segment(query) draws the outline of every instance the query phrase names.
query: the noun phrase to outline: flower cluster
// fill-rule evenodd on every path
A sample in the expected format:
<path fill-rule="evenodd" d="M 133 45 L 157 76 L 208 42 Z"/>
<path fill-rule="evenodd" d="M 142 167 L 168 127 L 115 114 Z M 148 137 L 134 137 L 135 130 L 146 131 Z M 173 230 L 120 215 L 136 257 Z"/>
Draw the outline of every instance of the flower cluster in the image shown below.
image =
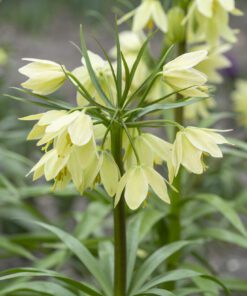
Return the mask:
<path fill-rule="evenodd" d="M 38 96 L 45 99 L 46 105 L 52 109 L 46 112 L 22 118 L 22 120 L 33 120 L 37 122 L 28 136 L 28 140 L 36 140 L 44 154 L 31 171 L 34 180 L 44 176 L 47 181 L 54 180 L 54 189 L 63 189 L 71 180 L 81 195 L 85 189 L 93 188 L 97 184 L 102 184 L 109 196 L 115 197 L 115 205 L 123 197 L 131 209 L 137 209 L 147 197 L 150 189 L 162 200 L 169 203 L 168 185 L 172 185 L 181 167 L 194 174 L 202 174 L 207 167 L 204 161 L 206 156 L 221 158 L 222 154 L 219 145 L 228 143 L 226 139 L 219 134 L 220 130 L 202 128 L 191 126 L 169 119 L 152 116 L 163 110 L 184 107 L 184 119 L 193 120 L 199 116 L 207 116 L 209 107 L 213 107 L 215 103 L 210 93 L 209 83 L 220 83 L 223 79 L 217 71 L 230 66 L 230 62 L 224 55 L 232 46 L 221 41 L 222 37 L 229 41 L 234 41 L 235 33 L 229 28 L 228 13 L 240 14 L 235 7 L 234 1 L 211 0 L 207 1 L 194 0 L 186 9 L 175 4 L 167 13 L 159 0 L 143 0 L 137 8 L 121 18 L 119 23 L 133 17 L 132 31 L 122 31 L 117 37 L 117 44 L 107 55 L 104 51 L 105 59 L 86 49 L 85 39 L 81 35 L 81 48 L 83 55 L 80 66 L 71 71 L 64 66 L 47 60 L 27 59 L 30 63 L 20 69 L 20 72 L 29 78 L 22 86 Z M 146 33 L 151 34 L 155 25 L 167 38 L 167 45 L 179 42 L 179 55 L 171 60 L 169 55 L 170 50 L 165 49 L 161 56 L 161 60 L 155 61 L 147 50 Z M 57 100 L 46 97 L 60 88 L 66 81 L 71 82 L 75 88 L 77 105 L 66 107 Z M 170 125 L 176 132 L 173 138 L 168 140 L 153 134 L 144 128 L 164 127 Z M 116 157 L 114 131 L 119 130 L 117 141 L 120 148 Z M 165 167 L 167 174 L 167 181 L 157 170 L 157 166 Z M 234 96 L 236 104 L 242 104 L 238 91 Z M 197 21 L 196 30 L 190 25 Z M 189 38 L 189 42 L 185 44 L 185 38 Z M 208 31 L 212 33 L 209 38 Z"/>

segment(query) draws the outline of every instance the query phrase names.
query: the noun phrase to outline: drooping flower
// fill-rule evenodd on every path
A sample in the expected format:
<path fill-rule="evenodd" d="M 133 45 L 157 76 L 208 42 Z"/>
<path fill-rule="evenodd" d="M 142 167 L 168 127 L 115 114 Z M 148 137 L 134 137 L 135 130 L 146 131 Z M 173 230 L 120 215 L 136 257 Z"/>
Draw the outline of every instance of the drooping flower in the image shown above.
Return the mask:
<path fill-rule="evenodd" d="M 210 111 L 215 107 L 216 103 L 214 99 L 210 97 L 210 98 L 188 105 L 184 107 L 184 115 L 185 119 L 191 122 L 193 122 L 201 118 L 206 118 L 210 115 Z"/>
<path fill-rule="evenodd" d="M 133 67 L 133 65 L 142 46 L 145 41 L 145 36 L 142 32 L 124 31 L 119 34 L 119 38 L 121 49 L 122 54 L 123 54 L 129 69 L 129 71 L 131 71 Z M 146 61 L 142 58 L 139 63 L 132 81 L 131 90 L 133 91 L 142 84 L 147 77 L 149 73 L 148 68 Z M 110 55 L 114 58 L 118 57 L 117 56 L 117 51 L 116 47 L 113 47 L 110 51 Z M 123 77 L 124 81 L 126 72 L 125 74 L 124 64 L 122 67 Z"/>
<path fill-rule="evenodd" d="M 197 65 L 195 68 L 201 72 L 207 75 L 208 79 L 209 82 L 214 83 L 222 83 L 223 79 L 220 73 L 219 72 L 220 70 L 225 69 L 231 67 L 231 62 L 224 54 L 230 50 L 232 46 L 229 44 L 224 44 L 211 49 L 208 45 L 205 49 L 208 51 L 208 57 Z M 198 51 L 198 46 L 197 49 Z"/>
<path fill-rule="evenodd" d="M 100 84 L 103 90 L 107 95 L 109 99 L 114 103 L 116 99 L 116 92 L 114 84 L 114 80 L 112 75 L 110 66 L 109 66 L 108 62 L 103 59 L 98 55 L 88 50 L 88 55 L 93 69 L 97 78 L 98 78 Z M 87 90 L 91 96 L 97 100 L 100 103 L 104 105 L 104 103 L 99 95 L 96 90 L 89 73 L 87 67 L 86 63 L 84 58 L 82 58 L 82 66 L 79 67 L 73 70 L 73 74 Z M 77 92 L 77 102 L 79 106 L 84 106 L 88 104 L 88 102 L 80 92 Z"/>
<path fill-rule="evenodd" d="M 211 155 L 212 157 L 219 158 L 223 157 L 222 152 L 218 146 L 220 144 L 224 144 L 229 143 L 223 136 L 219 134 L 220 130 L 192 127 L 187 127 L 177 133 L 175 141 L 173 145 L 172 156 L 172 163 L 171 163 L 174 168 L 174 176 L 177 176 L 180 166 L 182 165 L 189 171 L 196 174 L 202 174 L 206 167 L 203 161 L 203 155 Z"/>
<path fill-rule="evenodd" d="M 207 97 L 207 89 L 205 86 L 207 79 L 206 75 L 199 71 L 194 68 L 194 67 L 207 58 L 207 51 L 203 50 L 193 52 L 184 54 L 173 60 L 167 63 L 163 68 L 163 75 L 165 83 L 166 83 L 176 91 L 186 89 L 180 92 L 181 95 L 188 97 Z"/>
<path fill-rule="evenodd" d="M 32 90 L 32 92 L 43 95 L 47 95 L 54 92 L 62 86 L 66 79 L 65 70 L 64 66 L 62 66 L 54 62 L 46 60 L 34 59 L 28 58 L 24 58 L 25 61 L 30 61 L 30 63 L 23 67 L 19 69 L 19 72 L 29 78 L 26 82 L 20 84 L 25 88 Z"/>
<path fill-rule="evenodd" d="M 109 152 L 103 151 L 102 156 L 102 161 L 100 169 L 100 174 L 101 182 L 109 196 L 114 196 L 117 190 L 118 183 L 120 176 L 120 172 L 118 167 L 113 157 Z"/>
<path fill-rule="evenodd" d="M 133 210 L 137 209 L 144 201 L 147 197 L 150 186 L 158 197 L 165 202 L 169 203 L 170 201 L 167 190 L 166 184 L 162 176 L 155 171 L 154 169 L 147 166 L 135 166 L 126 172 L 122 177 L 119 182 L 115 199 L 115 205 L 117 205 L 121 197 L 123 190 L 125 189 L 124 197 L 129 208 Z"/>
<path fill-rule="evenodd" d="M 121 19 L 119 20 L 119 24 L 126 20 L 132 16 L 133 16 L 133 26 L 132 28 L 134 32 L 140 31 L 147 27 L 152 28 L 154 23 L 163 33 L 167 32 L 167 17 L 163 8 L 159 0 L 142 0 L 142 3 L 134 10 L 127 14 Z"/>
<path fill-rule="evenodd" d="M 236 84 L 236 88 L 233 93 L 232 96 L 234 105 L 234 109 L 238 114 L 239 123 L 246 127 L 247 127 L 247 80 L 237 80 Z"/>
<path fill-rule="evenodd" d="M 64 110 L 52 110 L 47 112 L 29 116 L 22 118 L 22 120 L 38 120 L 34 127 L 28 136 L 28 140 L 39 140 L 37 145 L 41 146 L 46 145 L 41 149 L 46 152 L 30 172 L 34 174 L 33 179 L 36 180 L 44 175 L 47 181 L 54 180 L 54 189 L 64 188 L 71 179 L 79 192 L 83 192 L 84 188 L 92 187 L 95 179 L 99 172 L 99 166 L 100 160 L 98 155 L 93 132 L 93 123 L 89 115 L 82 111 L 68 112 Z"/>
<path fill-rule="evenodd" d="M 236 42 L 236 34 L 239 30 L 233 30 L 229 25 L 229 13 L 237 15 L 242 15 L 241 11 L 235 8 L 235 0 L 195 0 L 194 4 L 192 4 L 189 14 L 190 17 L 187 17 L 192 25 L 189 27 L 193 27 L 194 20 L 197 23 L 196 30 L 192 35 L 192 41 L 203 41 L 203 40 L 212 45 L 217 45 L 220 37 L 231 43 Z"/>

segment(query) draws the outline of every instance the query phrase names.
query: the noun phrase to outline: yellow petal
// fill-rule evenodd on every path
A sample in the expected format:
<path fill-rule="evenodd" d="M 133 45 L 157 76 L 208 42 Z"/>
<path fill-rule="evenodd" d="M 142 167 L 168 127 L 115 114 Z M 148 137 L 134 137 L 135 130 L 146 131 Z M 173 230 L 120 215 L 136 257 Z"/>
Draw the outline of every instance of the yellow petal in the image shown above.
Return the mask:
<path fill-rule="evenodd" d="M 100 171 L 100 173 L 101 181 L 105 189 L 109 195 L 110 196 L 114 196 L 117 190 L 119 178 L 120 172 L 119 174 L 119 169 L 114 160 L 112 156 L 108 153 L 104 152 L 102 155 L 103 159 L 102 164 Z"/>
<path fill-rule="evenodd" d="M 53 133 L 58 131 L 72 123 L 80 114 L 80 112 L 79 111 L 75 111 L 75 112 L 65 115 L 61 117 L 60 117 L 54 121 L 46 128 L 46 132 L 49 133 Z"/>
<path fill-rule="evenodd" d="M 163 72 L 177 70 L 175 71 L 182 70 L 187 70 L 192 68 L 198 64 L 206 58 L 208 53 L 206 50 L 198 50 L 200 51 L 196 51 L 184 54 L 178 57 L 165 65 L 163 69 L 165 71 Z"/>
<path fill-rule="evenodd" d="M 27 140 L 35 140 L 39 139 L 43 137 L 45 133 L 45 127 L 41 126 L 37 124 L 36 123 L 28 135 Z"/>
<path fill-rule="evenodd" d="M 172 156 L 172 164 L 174 167 L 175 171 L 175 175 L 177 175 L 179 168 L 181 164 L 183 155 L 182 146 L 182 136 L 183 138 L 182 132 L 178 132 L 176 136 L 176 137 L 175 141 L 173 145 Z"/>
<path fill-rule="evenodd" d="M 120 200 L 124 189 L 126 185 L 128 179 L 132 172 L 132 170 L 128 171 L 121 177 L 121 178 L 117 186 L 117 189 L 115 197 L 114 206 L 115 207 L 116 207 Z"/>
<path fill-rule="evenodd" d="M 234 10 L 235 8 L 235 0 L 218 0 L 221 5 L 226 11 L 230 12 Z"/>
<path fill-rule="evenodd" d="M 144 173 L 143 168 L 139 167 L 136 167 L 129 176 L 127 180 L 125 191 L 125 198 L 126 202 L 130 209 L 134 210 L 138 208 L 143 202 L 146 199 L 148 191 L 148 182 L 147 178 Z"/>
<path fill-rule="evenodd" d="M 143 1 L 139 7 L 138 7 L 134 16 L 133 23 L 133 30 L 134 32 L 142 30 L 147 24 L 151 17 L 151 9 L 150 2 L 148 1 Z"/>
<path fill-rule="evenodd" d="M 72 152 L 69 157 L 68 164 L 67 162 L 67 167 L 71 175 L 72 180 L 74 184 L 78 191 L 83 186 L 84 182 L 84 174 L 82 169 L 80 165 L 78 165 L 78 160 L 76 154 Z"/>
<path fill-rule="evenodd" d="M 214 0 L 196 0 L 198 10 L 199 10 L 201 14 L 209 18 L 211 18 L 213 15 L 213 1 L 216 1 Z M 226 1 L 228 0 L 224 0 L 222 1 Z"/>
<path fill-rule="evenodd" d="M 80 112 L 82 113 L 69 125 L 68 130 L 71 140 L 73 144 L 78 146 L 82 146 L 88 143 L 92 137 L 93 135 L 93 130 L 92 121 L 90 117 L 84 113 Z"/>
<path fill-rule="evenodd" d="M 167 17 L 160 2 L 158 1 L 154 1 L 152 5 L 152 14 L 154 21 L 156 25 L 162 32 L 166 33 L 167 31 Z"/>
<path fill-rule="evenodd" d="M 43 113 L 39 113 L 37 114 L 31 115 L 20 118 L 19 119 L 19 120 L 28 121 L 35 121 L 40 119 L 45 114 Z"/>
<path fill-rule="evenodd" d="M 191 143 L 193 146 L 202 151 L 208 153 L 212 156 L 217 158 L 221 158 L 223 156 L 221 151 L 219 147 L 217 145 L 212 137 L 211 137 L 204 131 L 199 128 L 186 128 L 185 130 L 185 134 L 187 138 Z"/>
<path fill-rule="evenodd" d="M 63 116 L 67 113 L 65 110 L 50 110 L 43 114 L 43 115 L 40 119 L 38 123 L 40 125 L 48 125 L 50 124 L 57 119 Z"/>
<path fill-rule="evenodd" d="M 162 176 L 155 171 L 154 169 L 147 167 L 145 169 L 145 174 L 148 180 L 148 182 L 158 197 L 165 202 L 170 203 L 170 201 L 167 190 L 167 187 L 164 180 Z"/>
<path fill-rule="evenodd" d="M 183 137 L 182 142 L 183 156 L 181 164 L 189 171 L 195 174 L 202 174 L 203 172 L 202 153 L 202 151 L 193 146 L 186 137 Z"/>

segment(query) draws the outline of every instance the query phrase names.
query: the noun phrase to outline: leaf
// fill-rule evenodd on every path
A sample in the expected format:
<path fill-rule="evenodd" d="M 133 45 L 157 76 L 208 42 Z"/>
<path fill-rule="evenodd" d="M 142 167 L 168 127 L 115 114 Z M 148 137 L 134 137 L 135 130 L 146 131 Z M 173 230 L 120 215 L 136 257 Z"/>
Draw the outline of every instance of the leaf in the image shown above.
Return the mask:
<path fill-rule="evenodd" d="M 178 296 L 174 294 L 173 293 L 163 289 L 159 289 L 155 288 L 157 289 L 151 289 L 145 292 L 145 294 L 141 293 L 143 294 L 135 294 L 136 296 L 139 295 L 137 296 L 150 295 L 165 296 Z"/>
<path fill-rule="evenodd" d="M 134 217 L 134 220 L 131 221 L 129 227 L 128 225 L 127 240 L 127 290 L 128 290 L 132 279 L 137 255 L 138 244 L 139 240 L 139 235 L 141 222 L 143 215 L 139 214 Z"/>
<path fill-rule="evenodd" d="M 221 198 L 219 196 L 211 194 L 200 194 L 195 197 L 199 199 L 210 204 L 218 210 L 239 232 L 245 236 L 247 236 L 247 233 L 245 228 L 238 215 L 232 206 Z"/>
<path fill-rule="evenodd" d="M 141 224 L 139 238 L 140 241 L 145 237 L 156 223 L 165 216 L 166 216 L 167 213 L 166 213 L 149 208 L 145 208 L 147 209 L 143 210 L 143 218 Z"/>
<path fill-rule="evenodd" d="M 6 238 L 2 236 L 0 236 L 0 247 L 1 249 L 5 249 L 7 252 L 21 256 L 30 260 L 35 260 L 35 258 L 31 253 L 21 246 L 12 242 Z"/>
<path fill-rule="evenodd" d="M 112 291 L 112 286 L 111 288 L 109 277 L 107 277 L 106 273 L 105 275 L 99 267 L 99 262 L 78 239 L 58 228 L 44 223 L 38 222 L 33 222 L 36 224 L 50 231 L 60 238 L 71 252 L 79 258 L 81 262 L 85 265 L 90 272 L 99 283 L 107 295 L 111 295 Z"/>
<path fill-rule="evenodd" d="M 144 293 L 151 288 L 153 288 L 163 283 L 174 281 L 178 281 L 184 279 L 186 279 L 194 277 L 202 276 L 203 274 L 199 272 L 193 270 L 185 269 L 179 269 L 177 270 L 171 271 L 165 275 L 161 275 L 154 278 L 145 284 L 141 290 Z"/>
<path fill-rule="evenodd" d="M 99 248 L 98 248 L 100 264 L 103 271 L 103 272 L 109 276 L 111 284 L 113 287 L 114 275 L 114 258 L 113 253 L 114 255 L 114 247 L 112 243 L 108 241 L 109 242 L 104 242 L 99 244 Z"/>
<path fill-rule="evenodd" d="M 84 34 L 82 27 L 81 25 L 80 29 L 81 47 L 82 52 L 85 60 L 88 72 L 90 76 L 92 82 L 97 92 L 105 103 L 107 105 L 112 105 L 112 104 L 102 89 L 102 88 L 98 80 L 93 68 L 89 57 L 88 52 L 85 41 Z"/>
<path fill-rule="evenodd" d="M 110 211 L 111 207 L 100 202 L 92 202 L 87 208 L 81 215 L 80 220 L 77 224 L 75 231 L 75 235 L 79 240 L 84 239 L 88 237 L 102 222 L 102 221 Z"/>
<path fill-rule="evenodd" d="M 156 268 L 169 257 L 178 251 L 182 248 L 191 244 L 195 244 L 197 242 L 193 241 L 180 241 L 176 242 L 160 248 L 147 258 L 142 264 L 136 271 L 133 278 L 131 287 L 130 291 L 130 295 L 133 295 L 138 292 L 138 291 L 142 286 L 148 279 L 149 277 Z"/>
<path fill-rule="evenodd" d="M 78 289 L 83 292 L 88 293 L 85 295 L 96 296 L 102 296 L 98 291 L 87 284 L 80 282 L 76 281 L 61 274 L 53 271 L 34 268 L 14 268 L 16 269 L 11 269 L 1 272 L 0 273 L 0 281 L 2 281 L 16 278 L 21 277 L 50 277 L 55 278 L 69 285 L 74 288 Z"/>
<path fill-rule="evenodd" d="M 206 98 L 192 98 L 188 99 L 189 98 L 178 101 L 180 102 L 168 103 L 158 104 L 154 104 L 150 106 L 138 109 L 136 117 L 135 117 L 136 119 L 153 112 L 156 112 L 162 110 L 166 110 L 178 108 L 190 105 L 201 101 L 205 99 Z"/>
<path fill-rule="evenodd" d="M 44 293 L 51 296 L 59 296 L 63 295 L 70 296 L 75 296 L 77 295 L 73 293 L 67 289 L 62 286 L 52 282 L 42 281 L 34 281 L 30 282 L 27 282 L 13 283 L 8 287 L 5 289 L 1 290 L 0 295 L 1 296 L 11 294 L 15 292 L 22 291 L 40 293 Z"/>
<path fill-rule="evenodd" d="M 216 240 L 224 241 L 225 242 L 235 244 L 243 248 L 247 248 L 247 238 L 238 234 L 232 232 L 224 229 L 216 228 L 208 228 L 204 229 L 201 229 L 200 232 L 200 236 L 212 238 Z"/>
<path fill-rule="evenodd" d="M 222 281 L 225 285 L 226 286 L 231 290 L 234 291 L 238 291 L 247 292 L 247 280 L 242 280 L 238 279 L 226 278 L 228 279 L 223 279 Z"/>

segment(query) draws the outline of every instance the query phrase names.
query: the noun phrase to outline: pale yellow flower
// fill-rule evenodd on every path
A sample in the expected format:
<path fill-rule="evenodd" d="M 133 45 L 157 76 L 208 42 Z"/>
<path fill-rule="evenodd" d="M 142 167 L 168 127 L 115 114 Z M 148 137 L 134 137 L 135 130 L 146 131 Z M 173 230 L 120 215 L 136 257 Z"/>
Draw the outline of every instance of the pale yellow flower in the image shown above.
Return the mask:
<path fill-rule="evenodd" d="M 173 44 L 184 41 L 185 35 L 186 30 L 184 25 L 183 24 L 184 17 L 185 17 L 183 9 L 177 6 L 176 6 L 169 10 L 168 15 L 168 31 L 166 37 L 167 42 L 172 45 Z"/>
<path fill-rule="evenodd" d="M 196 66 L 204 60 L 206 59 L 207 55 L 207 51 L 203 50 L 193 52 L 184 54 L 166 64 L 163 68 L 163 74 L 165 83 L 166 83 L 175 90 L 187 89 L 180 92 L 181 95 L 188 97 L 207 97 L 207 88 L 205 88 L 205 84 L 207 81 L 206 75 L 199 71 L 194 68 Z"/>
<path fill-rule="evenodd" d="M 85 188 L 93 187 L 95 179 L 99 172 L 99 167 L 97 167 L 100 162 L 94 137 L 92 119 L 83 111 L 75 111 L 70 113 L 63 110 L 52 110 L 47 112 L 20 118 L 23 120 L 36 120 L 38 121 L 28 136 L 29 140 L 39 140 L 38 145 L 45 145 L 42 150 L 46 151 L 40 160 L 29 172 L 34 174 L 32 179 L 36 180 L 44 175 L 47 181 L 54 180 L 54 189 L 62 189 L 72 180 L 78 191 L 82 193 Z"/>
<path fill-rule="evenodd" d="M 188 18 L 190 22 L 190 28 L 192 28 L 195 21 L 197 22 L 196 33 L 193 37 L 193 32 L 191 36 L 194 42 L 203 40 L 207 42 L 212 45 L 217 45 L 220 37 L 230 42 L 236 42 L 236 34 L 239 30 L 233 30 L 229 25 L 229 13 L 237 15 L 242 15 L 242 12 L 236 9 L 234 0 L 195 0 L 194 4 L 192 5 L 189 13 Z"/>
<path fill-rule="evenodd" d="M 152 167 L 156 164 L 161 164 L 167 161 L 170 155 L 172 148 L 172 144 L 165 141 L 156 136 L 149 133 L 142 133 L 141 135 L 137 135 L 134 139 L 133 143 L 140 160 L 141 164 L 146 165 Z M 137 162 L 135 154 L 131 145 L 129 144 L 125 154 L 124 160 L 125 166 L 128 169 L 138 164 Z"/>
<path fill-rule="evenodd" d="M 232 96 L 233 97 L 234 109 L 238 114 L 239 123 L 243 125 L 247 128 L 247 80 L 237 80 L 236 84 L 236 88 L 233 93 Z"/>
<path fill-rule="evenodd" d="M 220 70 L 231 67 L 231 62 L 224 54 L 229 51 L 232 47 L 230 44 L 225 44 L 212 48 L 208 47 L 204 48 L 208 51 L 208 57 L 196 66 L 195 68 L 201 72 L 207 75 L 208 79 L 209 82 L 214 83 L 222 83 L 223 81 L 222 75 L 219 72 Z M 198 51 L 198 46 L 197 49 Z"/>
<path fill-rule="evenodd" d="M 211 155 L 212 157 L 219 158 L 224 157 L 218 145 L 229 143 L 222 135 L 216 132 L 220 130 L 192 127 L 187 127 L 177 133 L 175 141 L 173 145 L 172 156 L 172 163 L 171 163 L 174 168 L 174 176 L 177 176 L 180 166 L 182 165 L 189 171 L 196 174 L 202 174 L 206 167 L 203 161 L 203 155 Z"/>
<path fill-rule="evenodd" d="M 98 55 L 88 50 L 88 55 L 93 69 L 96 75 L 103 90 L 111 101 L 114 102 L 116 101 L 116 91 L 113 78 L 110 67 L 107 61 L 103 59 Z M 82 58 L 82 66 L 79 67 L 73 70 L 72 74 L 76 77 L 89 93 L 95 99 L 100 103 L 104 105 L 103 101 L 97 92 L 92 81 L 87 68 L 86 63 L 84 58 Z M 88 104 L 88 102 L 80 92 L 77 92 L 77 102 L 79 106 L 84 106 Z"/>
<path fill-rule="evenodd" d="M 133 28 L 132 26 L 133 31 L 140 31 L 148 27 L 152 29 L 154 23 L 163 33 L 167 32 L 167 17 L 165 12 L 159 0 L 142 0 L 141 4 L 134 10 L 130 12 L 121 18 L 118 23 L 120 24 L 127 20 L 128 19 L 133 16 Z"/>
<path fill-rule="evenodd" d="M 118 167 L 112 155 L 105 151 L 102 154 L 102 162 L 100 170 L 100 174 L 101 182 L 109 196 L 114 196 L 117 190 L 117 187 L 120 176 L 120 172 Z"/>
<path fill-rule="evenodd" d="M 43 95 L 47 95 L 52 93 L 61 87 L 66 79 L 66 76 L 62 67 L 65 67 L 54 62 L 46 60 L 34 59 L 26 58 L 22 60 L 24 60 L 32 62 L 19 69 L 19 72 L 29 78 L 26 82 L 20 84 L 25 88 L 32 90 L 32 92 Z"/>
<path fill-rule="evenodd" d="M 117 205 L 121 197 L 123 190 L 125 189 L 124 197 L 129 208 L 133 210 L 137 209 L 144 201 L 147 197 L 150 186 L 158 197 L 165 202 L 170 203 L 170 200 L 168 195 L 166 183 L 161 175 L 157 173 L 154 169 L 147 166 L 135 166 L 126 172 L 122 177 L 119 182 L 115 199 L 115 205 Z"/>

